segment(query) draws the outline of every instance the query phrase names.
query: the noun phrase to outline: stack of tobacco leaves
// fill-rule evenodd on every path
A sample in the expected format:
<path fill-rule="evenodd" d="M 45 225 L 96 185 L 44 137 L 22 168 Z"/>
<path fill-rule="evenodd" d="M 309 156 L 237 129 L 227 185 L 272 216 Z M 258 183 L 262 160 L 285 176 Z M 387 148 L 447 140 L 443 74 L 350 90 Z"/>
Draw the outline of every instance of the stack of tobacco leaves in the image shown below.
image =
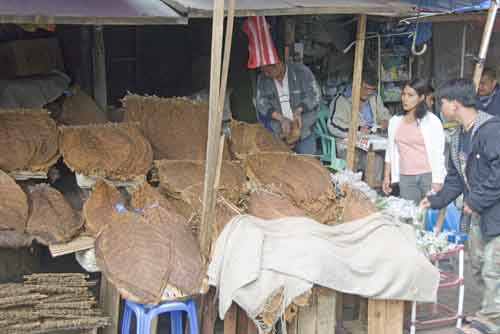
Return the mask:
<path fill-rule="evenodd" d="M 2 333 L 17 334 L 29 334 L 46 333 L 65 330 L 81 330 L 98 328 L 108 326 L 109 320 L 97 306 L 97 302 L 89 289 L 97 283 L 88 280 L 88 276 L 84 274 L 74 273 L 61 274 L 57 273 L 51 274 L 34 274 L 25 276 L 23 283 L 0 284 L 0 326 Z"/>

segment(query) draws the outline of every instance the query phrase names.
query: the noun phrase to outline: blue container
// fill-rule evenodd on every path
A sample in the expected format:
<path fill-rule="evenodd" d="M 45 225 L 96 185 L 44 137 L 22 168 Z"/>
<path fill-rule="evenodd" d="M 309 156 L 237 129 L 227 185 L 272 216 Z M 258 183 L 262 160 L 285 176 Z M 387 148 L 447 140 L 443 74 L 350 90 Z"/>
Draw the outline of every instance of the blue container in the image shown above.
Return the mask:
<path fill-rule="evenodd" d="M 447 208 L 444 221 L 442 227 L 441 231 L 450 233 L 449 241 L 455 243 L 462 243 L 468 239 L 467 234 L 462 234 L 460 230 L 460 224 L 461 214 L 453 203 L 450 203 Z M 433 231 L 438 215 L 439 210 L 432 209 L 428 209 L 426 215 L 426 225 L 425 229 L 428 231 Z"/>

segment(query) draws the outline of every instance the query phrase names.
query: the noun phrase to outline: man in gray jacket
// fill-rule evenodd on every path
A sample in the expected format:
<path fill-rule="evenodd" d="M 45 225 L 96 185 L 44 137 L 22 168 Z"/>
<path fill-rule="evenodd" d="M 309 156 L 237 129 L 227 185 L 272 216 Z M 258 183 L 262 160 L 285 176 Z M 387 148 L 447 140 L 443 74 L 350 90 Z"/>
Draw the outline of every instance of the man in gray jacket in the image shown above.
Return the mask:
<path fill-rule="evenodd" d="M 294 151 L 300 154 L 316 154 L 316 138 L 313 132 L 313 128 L 317 118 L 321 97 L 321 91 L 311 71 L 305 65 L 296 63 L 286 64 L 280 61 L 276 64 L 261 67 L 262 73 L 258 76 L 257 87 L 256 107 L 258 119 L 274 134 L 282 138 L 289 137 L 292 132 L 296 132 L 297 140 L 291 144 Z"/>

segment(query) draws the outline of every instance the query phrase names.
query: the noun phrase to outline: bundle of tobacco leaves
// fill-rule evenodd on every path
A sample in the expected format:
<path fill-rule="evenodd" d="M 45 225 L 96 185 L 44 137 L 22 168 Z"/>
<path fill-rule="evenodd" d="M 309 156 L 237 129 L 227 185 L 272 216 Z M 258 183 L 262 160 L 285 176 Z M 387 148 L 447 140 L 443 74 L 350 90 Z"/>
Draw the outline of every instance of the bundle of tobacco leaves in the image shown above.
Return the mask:
<path fill-rule="evenodd" d="M 105 327 L 109 324 L 109 319 L 99 308 L 90 288 L 97 284 L 93 281 L 89 281 L 87 275 L 76 273 L 48 273 L 46 274 L 34 274 L 25 276 L 23 283 L 0 284 L 0 326 L 2 333 L 17 334 L 30 334 L 47 333 L 55 331 L 72 330 L 81 330 Z"/>

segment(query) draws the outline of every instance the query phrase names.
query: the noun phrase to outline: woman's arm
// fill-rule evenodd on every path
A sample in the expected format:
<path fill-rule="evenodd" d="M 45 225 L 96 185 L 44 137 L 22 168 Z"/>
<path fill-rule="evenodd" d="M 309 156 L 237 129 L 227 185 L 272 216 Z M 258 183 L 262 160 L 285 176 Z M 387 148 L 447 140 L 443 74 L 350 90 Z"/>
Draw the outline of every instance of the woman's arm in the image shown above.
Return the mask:
<path fill-rule="evenodd" d="M 387 195 L 389 195 L 391 192 L 392 194 L 391 179 L 391 166 L 390 162 L 386 162 L 384 166 L 384 176 L 382 188 L 383 192 Z"/>

